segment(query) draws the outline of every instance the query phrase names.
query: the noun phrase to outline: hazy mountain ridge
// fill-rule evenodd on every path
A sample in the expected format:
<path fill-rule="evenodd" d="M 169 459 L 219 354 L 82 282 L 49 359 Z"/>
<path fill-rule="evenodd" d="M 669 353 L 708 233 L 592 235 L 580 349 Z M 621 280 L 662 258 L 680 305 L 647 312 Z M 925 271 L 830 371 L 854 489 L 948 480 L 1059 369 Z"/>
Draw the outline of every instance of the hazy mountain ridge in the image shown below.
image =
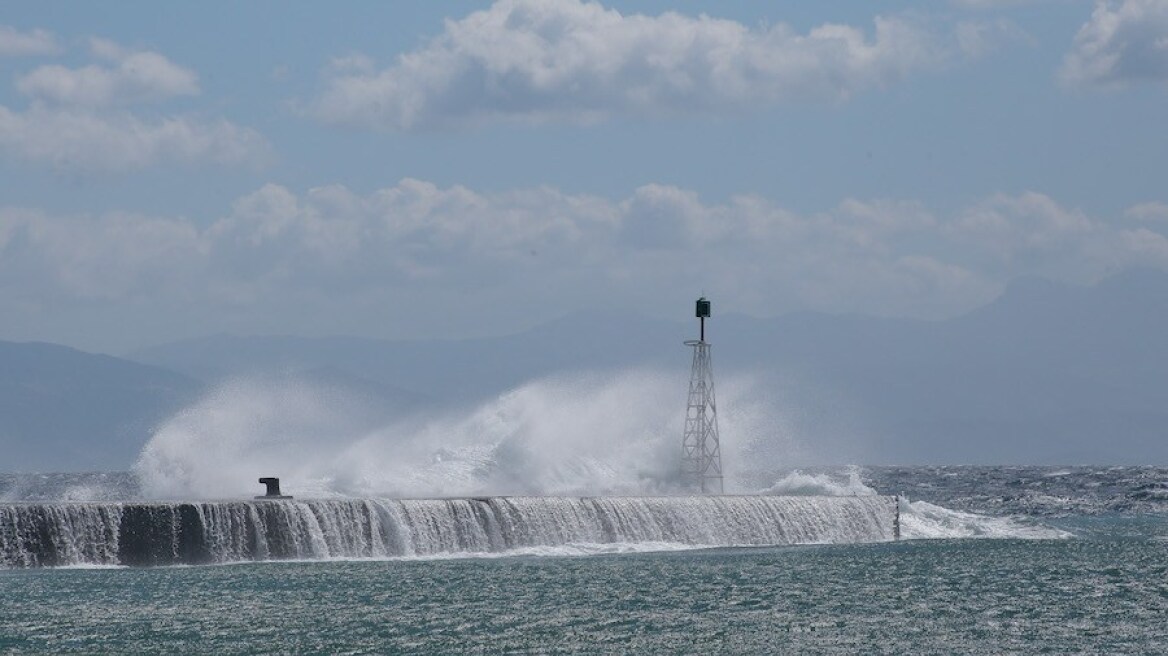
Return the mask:
<path fill-rule="evenodd" d="M 203 390 L 203 383 L 177 372 L 106 355 L 92 354 L 55 344 L 0 342 L 0 444 L 4 445 L 0 457 L 0 471 L 49 471 L 67 469 L 125 469 L 156 424 L 194 399 Z"/>
<path fill-rule="evenodd" d="M 515 335 L 467 340 L 384 340 L 356 337 L 233 336 L 221 335 L 169 343 L 130 353 L 127 358 L 179 371 L 211 381 L 242 375 L 332 367 L 381 384 L 431 398 L 447 400 L 477 399 L 495 394 L 532 378 L 568 369 L 620 367 L 645 364 L 664 364 L 679 356 L 686 357 L 681 343 L 694 329 L 685 323 L 653 320 L 634 316 L 599 317 L 582 314 L 566 317 Z"/>
<path fill-rule="evenodd" d="M 718 374 L 755 371 L 806 418 L 795 423 L 807 442 L 826 442 L 825 453 L 835 448 L 826 433 L 855 430 L 857 443 L 838 455 L 871 462 L 1065 463 L 1070 462 L 1168 463 L 1168 440 L 1162 439 L 1168 412 L 1168 274 L 1151 270 L 1125 271 L 1087 288 L 1035 278 L 1018 278 L 996 300 L 966 315 L 939 321 L 803 313 L 763 319 L 716 313 L 708 328 Z M 455 342 L 400 342 L 339 338 L 324 341 L 283 337 L 278 358 L 268 354 L 268 363 L 301 358 L 306 362 L 329 362 L 368 378 L 449 398 L 488 397 L 530 378 L 565 370 L 655 366 L 678 372 L 680 405 L 689 353 L 679 342 L 697 336 L 694 320 L 662 321 L 627 315 L 607 316 L 580 313 L 515 336 Z M 240 357 L 240 345 L 265 339 L 224 337 L 201 342 L 200 359 L 221 362 Z M 180 342 L 135 354 L 146 361 L 180 367 L 187 348 Z M 326 343 L 335 351 L 326 354 L 313 346 Z M 333 360 L 340 350 L 347 361 Z M 248 366 L 264 366 L 253 358 Z"/>
<path fill-rule="evenodd" d="M 997 300 L 964 316 L 937 322 L 807 313 L 762 319 L 716 313 L 707 328 L 719 377 L 751 371 L 794 416 L 792 427 L 824 462 L 841 459 L 876 463 L 1168 463 L 1168 342 L 1168 274 L 1141 270 L 1121 273 L 1092 287 L 1077 287 L 1036 279 L 1018 279 Z M 216 336 L 161 345 L 130 354 L 137 363 L 48 345 L 0 343 L 0 383 L 3 387 L 0 433 L 10 453 L 0 471 L 26 467 L 90 469 L 127 467 L 155 421 L 221 378 L 294 374 L 398 408 L 429 402 L 464 402 L 490 397 L 533 378 L 576 370 L 604 371 L 646 366 L 677 373 L 679 413 L 690 360 L 682 341 L 697 335 L 693 319 L 665 321 L 625 315 L 603 316 L 583 312 L 512 336 L 458 341 L 393 341 L 350 337 Z"/>

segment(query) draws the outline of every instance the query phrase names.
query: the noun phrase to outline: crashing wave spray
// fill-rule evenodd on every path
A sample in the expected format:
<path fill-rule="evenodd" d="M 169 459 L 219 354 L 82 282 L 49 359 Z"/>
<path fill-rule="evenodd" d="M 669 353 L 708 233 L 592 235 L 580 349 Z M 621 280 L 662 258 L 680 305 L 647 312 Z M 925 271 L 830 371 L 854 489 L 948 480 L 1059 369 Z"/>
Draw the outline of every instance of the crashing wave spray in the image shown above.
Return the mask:
<path fill-rule="evenodd" d="M 553 377 L 531 382 L 476 407 L 388 417 L 370 404 L 333 388 L 293 377 L 232 380 L 160 426 L 133 466 L 146 499 L 215 499 L 253 496 L 257 475 L 279 474 L 285 489 L 299 497 L 431 497 L 485 495 L 639 495 L 675 492 L 679 463 L 675 440 L 684 420 L 677 405 L 677 377 L 656 371 L 638 370 Z M 785 439 L 773 430 L 782 423 L 763 386 L 741 375 L 723 380 L 721 392 L 732 412 L 722 413 L 726 434 L 738 438 L 726 446 L 724 458 L 732 463 L 752 458 L 755 442 Z"/>

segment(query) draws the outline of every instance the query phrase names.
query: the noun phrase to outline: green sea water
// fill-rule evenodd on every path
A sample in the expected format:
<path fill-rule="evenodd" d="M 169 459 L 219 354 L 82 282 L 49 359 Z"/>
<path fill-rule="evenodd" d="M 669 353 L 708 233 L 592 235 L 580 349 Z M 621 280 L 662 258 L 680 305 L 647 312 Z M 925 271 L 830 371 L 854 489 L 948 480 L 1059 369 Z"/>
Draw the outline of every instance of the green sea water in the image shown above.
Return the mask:
<path fill-rule="evenodd" d="M 1080 527 L 1078 538 L 1037 540 L 999 539 L 919 540 L 877 544 L 704 550 L 579 556 L 515 556 L 463 559 L 247 563 L 234 565 L 128 569 L 45 569 L 0 571 L 0 654 L 457 654 L 464 653 L 803 654 L 1162 654 L 1168 652 L 1168 541 L 1163 539 L 1164 520 L 1142 520 L 1126 525 Z"/>

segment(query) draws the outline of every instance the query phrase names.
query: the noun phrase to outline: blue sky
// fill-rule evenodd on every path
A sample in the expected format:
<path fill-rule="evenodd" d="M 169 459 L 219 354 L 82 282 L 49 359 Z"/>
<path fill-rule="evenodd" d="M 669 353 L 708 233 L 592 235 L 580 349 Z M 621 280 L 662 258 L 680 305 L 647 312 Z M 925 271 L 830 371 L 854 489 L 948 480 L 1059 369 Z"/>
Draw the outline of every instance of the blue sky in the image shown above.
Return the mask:
<path fill-rule="evenodd" d="M 464 337 L 516 331 L 570 312 L 607 307 L 682 318 L 699 292 L 714 297 L 719 310 L 766 316 L 804 310 L 938 318 L 959 314 L 991 299 L 1014 277 L 1033 274 L 1086 285 L 1127 266 L 1168 267 L 1168 1 L 970 0 L 947 2 L 608 2 L 510 0 L 493 3 L 252 3 L 208 9 L 204 3 L 7 3 L 0 17 L 0 339 L 56 341 L 111 352 L 214 332 Z"/>

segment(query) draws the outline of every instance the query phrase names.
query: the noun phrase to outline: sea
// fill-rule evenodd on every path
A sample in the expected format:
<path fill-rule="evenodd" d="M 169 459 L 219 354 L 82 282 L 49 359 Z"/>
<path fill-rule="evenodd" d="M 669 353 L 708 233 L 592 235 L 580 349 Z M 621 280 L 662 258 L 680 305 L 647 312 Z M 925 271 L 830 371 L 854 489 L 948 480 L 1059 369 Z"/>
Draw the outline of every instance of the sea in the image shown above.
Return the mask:
<path fill-rule="evenodd" d="M 474 552 L 438 549 L 364 556 L 222 561 L 207 564 L 131 567 L 80 561 L 61 566 L 0 565 L 0 653 L 7 654 L 709 654 L 1168 654 L 1168 469 L 1152 467 L 1007 467 L 937 466 L 828 468 L 754 473 L 744 484 L 759 496 L 823 498 L 894 495 L 900 508 L 900 537 L 790 544 L 715 545 L 683 541 L 563 542 Z M 82 508 L 139 498 L 133 473 L 0 475 L 0 509 L 40 505 Z"/>

